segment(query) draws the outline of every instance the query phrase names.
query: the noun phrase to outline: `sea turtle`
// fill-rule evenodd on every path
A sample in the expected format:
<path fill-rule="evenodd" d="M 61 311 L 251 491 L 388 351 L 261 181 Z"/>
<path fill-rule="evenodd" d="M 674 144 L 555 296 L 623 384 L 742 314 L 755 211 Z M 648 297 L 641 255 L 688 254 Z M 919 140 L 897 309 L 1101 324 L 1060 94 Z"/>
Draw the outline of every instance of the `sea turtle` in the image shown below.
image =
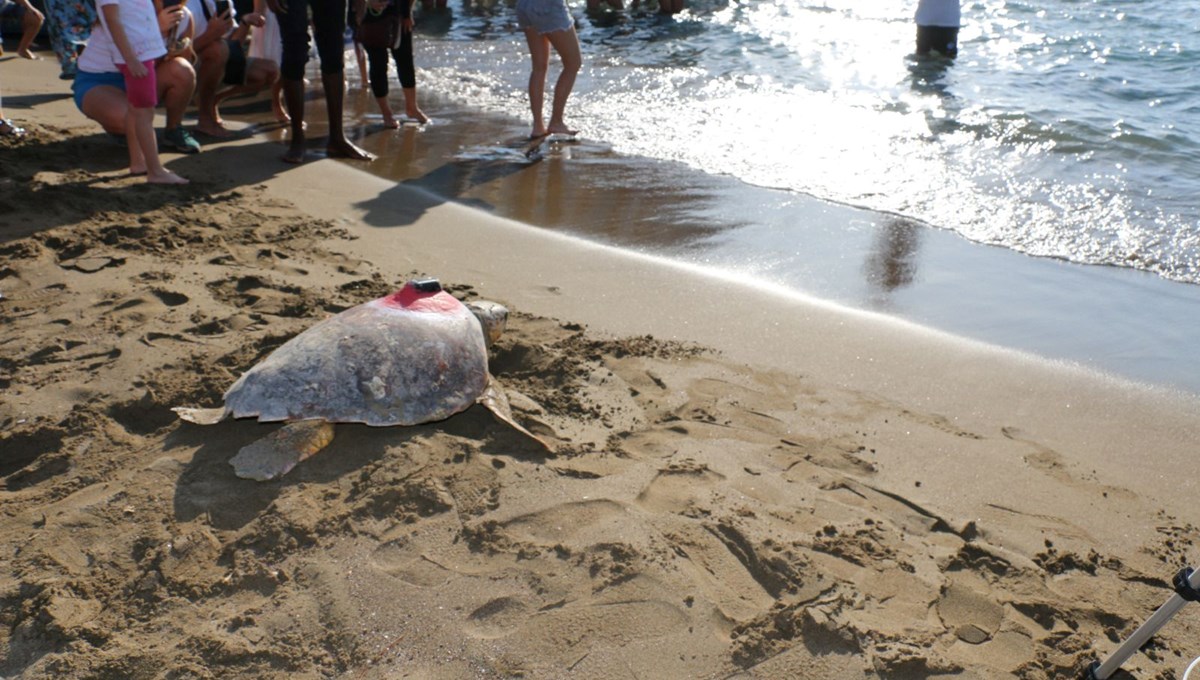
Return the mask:
<path fill-rule="evenodd" d="M 173 410 L 184 420 L 205 426 L 225 419 L 255 417 L 260 422 L 289 421 L 283 428 L 241 449 L 230 461 L 239 477 L 263 481 L 279 477 L 332 442 L 335 422 L 356 422 L 374 426 L 409 425 L 442 420 L 479 402 L 504 422 L 549 449 L 547 444 L 513 420 L 507 398 L 488 371 L 487 348 L 504 331 L 508 310 L 491 301 L 463 304 L 443 290 L 436 279 L 412 280 L 396 293 L 355 306 L 319 323 L 286 342 L 244 374 L 223 394 L 224 407 L 208 409 L 180 407 Z"/>

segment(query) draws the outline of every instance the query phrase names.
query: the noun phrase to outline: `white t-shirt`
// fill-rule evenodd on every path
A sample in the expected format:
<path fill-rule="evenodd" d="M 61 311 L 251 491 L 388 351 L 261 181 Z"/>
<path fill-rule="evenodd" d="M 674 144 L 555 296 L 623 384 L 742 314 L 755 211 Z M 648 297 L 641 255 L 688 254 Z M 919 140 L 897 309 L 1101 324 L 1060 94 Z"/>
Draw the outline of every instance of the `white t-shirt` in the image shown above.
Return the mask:
<path fill-rule="evenodd" d="M 90 73 L 104 73 L 117 71 L 113 55 L 117 51 L 105 26 L 102 24 L 94 27 L 89 36 L 85 48 L 79 57 L 77 63 L 78 70 Z"/>
<path fill-rule="evenodd" d="M 214 0 L 187 0 L 187 7 L 193 16 L 195 23 L 195 29 L 194 36 L 197 38 L 207 30 L 209 16 L 216 16 L 217 14 Z M 229 17 L 236 21 L 237 12 L 231 0 Z M 232 27 L 224 37 L 228 38 L 234 29 Z"/>
<path fill-rule="evenodd" d="M 116 58 L 120 56 L 112 39 L 106 28 L 101 24 L 93 29 L 87 41 L 86 46 L 77 63 L 77 68 L 82 71 L 92 73 L 116 72 Z M 177 34 L 182 35 L 186 33 L 187 27 L 190 22 L 190 13 L 183 11 Z"/>
<path fill-rule="evenodd" d="M 138 60 L 143 62 L 157 59 L 167 53 L 159 28 L 155 6 L 147 0 L 98 0 L 98 12 L 101 24 L 111 37 L 111 29 L 107 24 L 103 8 L 108 5 L 116 5 L 119 9 L 119 18 L 127 38 Z M 125 63 L 124 57 L 113 43 L 112 51 L 113 63 L 120 64 Z"/>
<path fill-rule="evenodd" d="M 914 22 L 919 26 L 954 27 L 961 27 L 961 12 L 959 0 L 919 0 Z"/>

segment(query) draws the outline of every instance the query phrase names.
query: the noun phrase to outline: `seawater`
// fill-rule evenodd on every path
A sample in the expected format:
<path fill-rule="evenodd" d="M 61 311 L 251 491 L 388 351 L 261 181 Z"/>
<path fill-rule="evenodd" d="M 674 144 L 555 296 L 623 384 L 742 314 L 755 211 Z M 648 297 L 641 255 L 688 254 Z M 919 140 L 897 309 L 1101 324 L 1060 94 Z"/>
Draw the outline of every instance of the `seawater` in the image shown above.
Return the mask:
<path fill-rule="evenodd" d="M 1174 281 L 1200 284 L 1200 103 L 1200 6 L 1173 1 L 964 0 L 959 59 L 951 61 L 912 58 L 915 0 L 743 0 L 688 0 L 687 12 L 667 19 L 642 6 L 590 14 L 572 2 L 585 62 L 569 106 L 569 122 L 621 154 L 677 162 L 705 173 L 730 176 L 742 182 L 905 217 L 973 240 L 1032 255 L 1143 270 Z M 475 109 L 527 120 L 528 56 L 509 3 L 475 1 L 421 17 L 417 46 L 420 85 Z M 767 273 L 797 254 L 773 249 L 759 267 Z"/>

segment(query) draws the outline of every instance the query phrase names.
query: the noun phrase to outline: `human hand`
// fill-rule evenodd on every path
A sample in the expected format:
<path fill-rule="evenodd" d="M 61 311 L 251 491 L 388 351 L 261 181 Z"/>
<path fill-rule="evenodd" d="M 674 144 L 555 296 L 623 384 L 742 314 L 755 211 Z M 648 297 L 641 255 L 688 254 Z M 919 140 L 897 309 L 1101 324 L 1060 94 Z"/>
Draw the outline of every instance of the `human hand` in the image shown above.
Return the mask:
<path fill-rule="evenodd" d="M 414 26 L 414 21 L 412 17 L 404 17 L 401 23 L 403 32 L 412 33 Z"/>
<path fill-rule="evenodd" d="M 168 33 L 177 27 L 182 20 L 183 12 L 184 11 L 182 5 L 176 5 L 163 8 L 158 14 L 158 23 L 160 28 L 160 32 L 164 34 Z"/>
<path fill-rule="evenodd" d="M 205 35 L 224 37 L 234 27 L 230 9 L 211 18 L 209 21 L 205 31 Z"/>
<path fill-rule="evenodd" d="M 125 64 L 131 76 L 135 79 L 140 79 L 146 77 L 148 74 L 148 70 L 144 64 L 140 62 L 135 61 Z"/>
<path fill-rule="evenodd" d="M 242 23 L 261 28 L 266 24 L 266 17 L 262 14 L 257 12 L 253 12 L 248 14 L 242 15 Z"/>

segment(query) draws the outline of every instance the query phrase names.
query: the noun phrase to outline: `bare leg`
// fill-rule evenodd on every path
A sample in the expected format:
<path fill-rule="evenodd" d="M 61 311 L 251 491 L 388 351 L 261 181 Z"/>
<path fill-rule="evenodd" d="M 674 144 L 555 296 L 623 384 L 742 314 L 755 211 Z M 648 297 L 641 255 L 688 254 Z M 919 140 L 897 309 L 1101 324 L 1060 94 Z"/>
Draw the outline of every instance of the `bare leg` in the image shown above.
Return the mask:
<path fill-rule="evenodd" d="M 329 128 L 329 140 L 327 146 L 327 154 L 331 157 L 336 157 L 367 161 L 375 159 L 373 155 L 361 149 L 352 143 L 345 137 L 343 115 L 345 81 L 343 72 L 321 74 L 327 105 Z"/>
<path fill-rule="evenodd" d="M 90 89 L 85 96 L 82 103 L 82 111 L 85 116 L 99 123 L 106 132 L 119 136 L 126 136 L 129 109 L 127 97 L 123 91 L 113 86 L 101 85 Z M 141 172 L 145 171 L 144 162 L 139 156 L 137 160 L 137 169 Z"/>
<path fill-rule="evenodd" d="M 573 26 L 566 30 L 553 32 L 545 36 L 561 58 L 562 70 L 556 82 L 553 99 L 551 119 L 546 129 L 547 133 L 575 135 L 577 131 L 569 128 L 564 121 L 565 106 L 573 87 L 582 62 L 579 42 Z"/>
<path fill-rule="evenodd" d="M 531 27 L 524 30 L 531 57 L 531 69 L 528 86 L 528 90 L 533 123 L 531 138 L 544 137 L 547 133 L 543 118 L 544 97 L 550 50 L 550 41 Z"/>
<path fill-rule="evenodd" d="M 390 106 L 387 96 L 375 98 L 381 111 L 385 128 L 394 129 L 399 127 L 399 122 L 395 120 L 393 111 Z"/>
<path fill-rule="evenodd" d="M 279 71 L 276 63 L 265 59 L 252 58 L 247 61 L 245 84 L 227 88 L 217 93 L 215 97 L 215 106 L 219 106 L 222 101 L 235 96 L 260 92 L 277 81 L 279 77 Z"/>
<path fill-rule="evenodd" d="M 285 124 L 290 122 L 291 118 L 285 106 L 282 90 L 283 84 L 281 79 L 277 79 L 271 89 L 271 100 L 272 110 L 276 120 L 281 123 Z"/>
<path fill-rule="evenodd" d="M 159 86 L 159 100 L 165 110 L 166 118 L 166 129 L 171 130 L 180 126 L 185 112 L 195 92 L 196 75 L 189 61 L 179 58 L 161 63 L 156 70 L 156 75 Z"/>
<path fill-rule="evenodd" d="M 141 137 L 136 134 L 137 122 L 136 108 L 126 106 L 124 128 L 125 132 L 130 161 L 129 174 L 134 175 L 142 175 L 147 173 L 147 165 L 145 157 L 142 151 Z"/>
<path fill-rule="evenodd" d="M 285 162 L 294 163 L 300 163 L 304 161 L 306 146 L 304 114 L 304 80 L 282 79 L 282 89 L 287 110 L 291 118 L 291 141 L 288 150 L 282 158 Z"/>
<path fill-rule="evenodd" d="M 44 21 L 42 14 L 26 10 L 22 19 L 23 32 L 18 46 L 17 53 L 22 58 L 34 60 L 39 59 L 29 50 Z"/>
<path fill-rule="evenodd" d="M 428 123 L 429 119 L 418 106 L 417 101 L 416 87 L 411 88 L 402 88 L 404 96 L 405 102 L 406 115 L 422 124 Z"/>
<path fill-rule="evenodd" d="M 197 101 L 197 123 L 196 130 L 213 137 L 224 138 L 232 136 L 231 132 L 225 128 L 217 110 L 217 93 L 224 75 L 225 65 L 228 58 L 228 47 L 223 40 L 217 40 L 209 45 L 201 54 L 197 71 L 196 97 Z"/>
<path fill-rule="evenodd" d="M 130 107 L 130 123 L 134 134 L 130 135 L 131 173 L 134 169 L 133 163 L 134 144 L 132 140 L 136 137 L 136 144 L 145 164 L 147 175 L 147 182 L 151 183 L 172 184 L 188 184 L 187 180 L 166 169 L 161 163 L 157 151 L 157 142 L 153 126 L 154 108 L 136 108 Z"/>
<path fill-rule="evenodd" d="M 359 69 L 361 80 L 361 89 L 366 90 L 370 88 L 365 50 L 363 46 L 355 39 L 353 45 L 356 61 Z"/>

